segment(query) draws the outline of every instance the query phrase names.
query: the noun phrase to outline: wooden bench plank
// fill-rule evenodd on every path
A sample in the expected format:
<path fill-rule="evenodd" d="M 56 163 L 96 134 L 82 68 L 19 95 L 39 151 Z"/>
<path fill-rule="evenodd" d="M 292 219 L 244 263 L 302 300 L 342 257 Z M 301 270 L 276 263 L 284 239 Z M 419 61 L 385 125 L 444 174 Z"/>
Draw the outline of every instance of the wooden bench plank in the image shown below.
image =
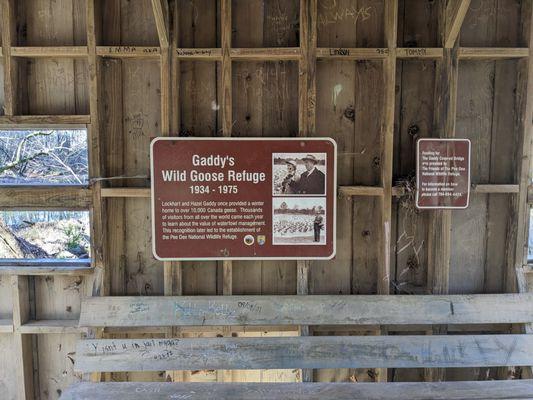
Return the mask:
<path fill-rule="evenodd" d="M 390 324 L 394 325 L 417 324 L 470 324 L 493 323 L 520 323 L 533 322 L 533 293 L 523 294 L 421 296 L 398 295 L 394 296 L 351 296 L 325 295 L 301 296 L 248 296 L 116 297 L 94 297 L 85 299 L 82 304 L 80 326 L 94 327 L 171 326 L 175 325 L 194 326 L 237 325 L 355 325 L 362 324 L 371 325 Z"/>
<path fill-rule="evenodd" d="M 149 399 L 154 400 L 186 399 L 191 400 L 233 400 L 237 399 L 258 400 L 330 400 L 351 400 L 355 399 L 376 400 L 462 400 L 467 399 L 478 400 L 533 399 L 533 380 L 507 380 L 505 381 L 446 382 L 424 383 L 176 383 L 160 382 L 154 383 L 133 382 L 77 383 L 66 390 L 60 400 L 114 400 L 118 399 L 139 400 Z"/>
<path fill-rule="evenodd" d="M 179 339 L 131 339 L 83 340 L 78 343 L 75 369 L 82 372 L 145 371 L 221 369 L 282 369 L 305 368 L 424 368 L 503 366 L 533 365 L 533 335 L 468 335 L 436 336 L 351 336 L 240 338 Z"/>

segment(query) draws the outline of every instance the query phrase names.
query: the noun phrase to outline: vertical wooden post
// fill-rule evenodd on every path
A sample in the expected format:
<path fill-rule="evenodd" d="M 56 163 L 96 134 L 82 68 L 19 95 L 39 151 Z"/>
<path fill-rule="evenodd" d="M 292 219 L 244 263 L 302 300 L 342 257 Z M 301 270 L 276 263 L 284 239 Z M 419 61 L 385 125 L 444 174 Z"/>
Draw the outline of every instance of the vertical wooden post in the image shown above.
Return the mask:
<path fill-rule="evenodd" d="M 230 55 L 232 27 L 231 6 L 231 0 L 221 0 L 221 36 L 222 58 L 222 126 L 222 135 L 227 137 L 231 136 L 232 132 L 232 64 Z"/>
<path fill-rule="evenodd" d="M 175 100 L 176 107 L 177 105 L 177 92 L 172 90 L 171 83 L 175 81 L 176 77 L 177 71 L 171 68 L 175 52 L 171 52 L 169 40 L 170 34 L 169 24 L 170 20 L 170 12 L 166 1 L 156 0 L 152 0 L 152 7 L 160 44 L 160 71 L 161 105 L 161 136 L 169 136 L 171 131 L 171 101 Z M 181 266 L 180 262 L 163 261 L 164 279 L 164 296 L 182 295 Z M 183 371 L 166 371 L 166 381 L 183 381 Z M 165 334 L 167 338 L 179 337 L 180 333 L 179 327 L 172 327 L 167 329 Z M 172 49 L 176 49 L 176 30 L 173 28 Z M 175 12 L 174 18 L 177 19 L 177 5 L 173 2 L 173 8 Z"/>
<path fill-rule="evenodd" d="M 316 23 L 317 19 L 317 0 L 300 0 L 300 46 L 299 75 L 299 136 L 303 137 L 315 134 L 316 77 L 316 67 L 317 27 Z M 309 276 L 310 262 L 306 260 L 297 260 L 297 295 L 309 295 Z M 313 369 L 303 369 L 301 372 L 301 382 L 313 382 Z M 310 335 L 310 330 L 308 326 L 299 326 L 299 332 L 301 336 L 306 336 Z"/>
<path fill-rule="evenodd" d="M 152 6 L 158 32 L 160 45 L 160 69 L 161 117 L 160 125 L 161 129 L 160 136 L 169 136 L 170 131 L 170 57 L 168 39 L 168 21 L 167 19 L 168 13 L 165 14 L 162 8 L 160 0 L 152 0 Z M 172 295 L 174 287 L 173 276 L 173 263 L 169 261 L 163 261 L 164 271 L 164 295 Z"/>
<path fill-rule="evenodd" d="M 173 135 L 179 136 L 180 126 L 180 112 L 179 103 L 180 81 L 180 63 L 177 57 L 177 52 L 179 36 L 179 13 L 178 0 L 172 0 L 170 11 L 171 9 L 172 16 L 171 20 L 172 26 L 170 37 L 171 44 L 170 53 L 171 76 L 170 107 L 170 129 Z"/>
<path fill-rule="evenodd" d="M 434 115 L 433 128 L 435 137 L 444 138 L 451 138 L 455 136 L 458 72 L 458 41 L 455 41 L 454 48 L 444 48 L 444 54 L 442 59 L 437 61 L 434 103 Z M 437 210 L 430 213 L 428 241 L 428 281 L 429 291 L 433 294 L 447 294 L 449 290 L 449 279 L 451 252 L 451 210 Z M 442 4 L 439 14 L 439 30 L 441 41 L 444 45 L 446 38 L 446 33 L 451 22 L 449 13 L 446 9 L 446 4 Z M 425 371 L 425 379 L 429 381 L 442 381 L 445 377 L 445 369 L 431 369 Z M 435 326 L 430 333 L 435 334 L 446 334 L 447 326 Z"/>
<path fill-rule="evenodd" d="M 96 49 L 99 36 L 97 25 L 99 21 L 96 0 L 87 0 L 86 12 L 88 58 L 89 99 L 91 123 L 88 127 L 89 179 L 102 177 L 105 173 L 103 166 L 103 156 L 101 142 L 99 113 L 100 67 Z M 110 271 L 106 268 L 105 247 L 107 238 L 105 222 L 105 201 L 101 195 L 102 181 L 96 180 L 91 182 L 92 191 L 91 226 L 92 265 L 94 269 L 91 282 L 89 278 L 85 283 L 85 291 L 87 296 L 104 296 L 109 293 L 110 277 Z M 103 329 L 97 330 L 88 330 L 87 338 L 95 338 L 103 336 Z M 102 378 L 100 373 L 90 374 L 90 379 L 97 382 Z"/>
<path fill-rule="evenodd" d="M 529 0 L 523 3 L 521 41 L 529 47 L 530 57 L 518 60 L 518 73 L 516 95 L 517 118 L 515 126 L 515 133 L 518 137 L 517 144 L 515 179 L 519 186 L 519 193 L 511 196 L 511 218 L 508 229 L 508 238 L 514 248 L 509 249 L 507 257 L 507 265 L 505 286 L 506 291 L 513 292 L 517 291 L 516 270 L 527 263 L 529 215 L 528 192 L 528 186 L 533 178 L 532 163 L 531 157 L 533 150 L 533 60 L 533 1 Z"/>
<path fill-rule="evenodd" d="M 15 361 L 15 374 L 17 381 L 17 395 L 20 400 L 34 399 L 33 355 L 32 336 L 20 333 L 20 327 L 30 319 L 29 278 L 25 276 L 12 276 L 13 322 L 14 329 L 13 338 L 13 354 Z M 11 48 L 16 42 L 16 12 L 14 0 L 2 0 L 2 44 L 4 67 L 4 90 L 5 100 L 4 111 L 7 116 L 15 116 L 18 110 L 17 81 L 17 65 L 11 54 Z"/>
<path fill-rule="evenodd" d="M 378 253 L 377 294 L 390 294 L 390 260 L 392 208 L 392 184 L 394 129 L 395 107 L 397 30 L 398 0 L 390 0 L 385 3 L 385 38 L 388 51 L 387 56 L 383 62 L 384 96 L 384 113 L 381 128 L 382 145 L 381 166 L 381 184 L 383 188 L 383 196 L 380 197 L 381 219 L 380 251 Z M 387 369 L 377 369 L 377 381 L 383 382 L 387 381 Z M 386 334 L 385 330 L 381 329 L 381 334 Z"/>
<path fill-rule="evenodd" d="M 14 333 L 13 341 L 15 364 L 17 383 L 17 392 L 19 400 L 29 400 L 34 398 L 33 364 L 32 347 L 32 336 L 20 333 L 20 327 L 30 319 L 29 284 L 29 277 L 25 276 L 12 276 L 13 319 Z"/>
<path fill-rule="evenodd" d="M 99 121 L 99 101 L 100 67 L 98 57 L 96 53 L 97 40 L 97 31 L 96 26 L 97 22 L 95 0 L 87 0 L 87 34 L 89 81 L 89 96 L 91 123 L 88 128 L 89 170 L 90 178 L 101 178 L 104 174 L 102 151 Z M 91 213 L 92 221 L 92 261 L 94 268 L 94 281 L 91 295 L 106 295 L 109 291 L 108 270 L 104 274 L 105 267 L 104 248 L 106 241 L 106 231 L 104 224 L 105 203 L 101 195 L 102 184 L 100 180 L 92 181 L 93 201 Z"/>
<path fill-rule="evenodd" d="M 525 279 L 528 250 L 528 233 L 531 204 L 528 204 L 528 187 L 533 178 L 533 162 L 532 158 L 533 150 L 533 0 L 529 0 L 523 3 L 522 14 L 522 27 L 521 32 L 522 42 L 529 47 L 529 57 L 518 61 L 518 71 L 516 94 L 516 102 L 517 114 L 515 133 L 518 137 L 518 142 L 516 157 L 515 178 L 519 186 L 519 193 L 512 195 L 510 203 L 511 211 L 510 220 L 508 224 L 507 237 L 511 246 L 508 250 L 505 288 L 508 292 L 518 291 L 527 292 L 527 286 Z M 533 376 L 533 366 L 526 366 L 523 372 L 523 377 L 530 380 Z M 526 324 L 522 329 L 526 333 L 533 334 L 533 324 Z"/>
<path fill-rule="evenodd" d="M 4 109 L 5 115 L 10 116 L 17 115 L 18 107 L 17 85 L 18 75 L 16 60 L 11 55 L 11 47 L 16 44 L 16 11 L 13 0 L 2 0 L 2 44 L 4 68 L 4 90 L 5 100 Z"/>
<path fill-rule="evenodd" d="M 383 63 L 383 70 L 385 91 L 384 108 L 384 113 L 381 132 L 382 136 L 381 181 L 384 192 L 381 198 L 381 221 L 382 239 L 378 270 L 378 279 L 377 288 L 378 294 L 389 294 L 390 280 L 390 243 L 391 221 L 392 197 L 393 140 L 394 132 L 396 59 L 397 35 L 397 20 L 398 4 L 397 0 L 386 1 L 385 12 L 385 32 L 388 54 Z"/>
<path fill-rule="evenodd" d="M 221 0 L 220 12 L 222 59 L 221 64 L 222 78 L 222 134 L 225 138 L 231 136 L 233 123 L 232 120 L 232 63 L 230 55 L 231 44 L 232 26 L 231 0 Z M 232 295 L 232 283 L 233 279 L 232 272 L 232 261 L 225 260 L 221 262 L 222 276 L 222 295 Z M 219 370 L 217 373 L 217 381 L 228 382 L 232 380 L 232 373 L 228 370 Z M 231 331 L 230 327 L 224 327 L 223 332 L 224 336 L 230 335 Z"/>
<path fill-rule="evenodd" d="M 517 268 L 516 270 L 517 286 L 519 293 L 525 293 L 530 292 L 530 288 L 528 286 L 526 275 L 530 270 L 530 266 L 525 265 Z M 533 366 L 525 366 L 522 372 L 522 379 L 533 379 Z M 522 328 L 522 332 L 528 334 L 533 334 L 533 323 L 526 323 Z"/>

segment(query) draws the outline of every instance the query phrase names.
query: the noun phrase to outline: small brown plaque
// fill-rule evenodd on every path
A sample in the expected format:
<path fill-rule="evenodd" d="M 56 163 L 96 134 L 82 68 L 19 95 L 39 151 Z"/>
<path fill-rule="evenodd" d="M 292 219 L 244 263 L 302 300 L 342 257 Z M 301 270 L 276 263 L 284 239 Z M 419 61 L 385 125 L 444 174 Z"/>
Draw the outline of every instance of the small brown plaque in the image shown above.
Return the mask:
<path fill-rule="evenodd" d="M 470 190 L 470 162 L 471 144 L 469 139 L 419 139 L 417 143 L 417 180 L 416 207 L 420 209 L 463 209 L 468 207 Z"/>
<path fill-rule="evenodd" d="M 151 142 L 151 191 L 153 255 L 161 260 L 251 259 L 331 259 L 335 253 L 336 177 L 336 143 L 330 138 L 188 138 L 158 137 Z"/>

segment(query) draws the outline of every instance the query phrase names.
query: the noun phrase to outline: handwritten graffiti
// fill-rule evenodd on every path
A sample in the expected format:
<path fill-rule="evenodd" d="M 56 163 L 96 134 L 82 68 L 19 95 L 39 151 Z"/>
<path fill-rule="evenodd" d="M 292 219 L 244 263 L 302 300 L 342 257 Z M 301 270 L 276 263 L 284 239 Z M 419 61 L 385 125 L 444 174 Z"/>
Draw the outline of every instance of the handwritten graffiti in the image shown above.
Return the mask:
<path fill-rule="evenodd" d="M 363 6 L 358 8 L 355 5 L 351 6 L 342 7 L 338 5 L 337 0 L 324 0 L 319 3 L 320 4 L 318 15 L 318 27 L 324 27 L 345 21 L 349 21 L 355 25 L 359 22 L 368 20 L 372 15 L 372 7 L 368 6 Z"/>

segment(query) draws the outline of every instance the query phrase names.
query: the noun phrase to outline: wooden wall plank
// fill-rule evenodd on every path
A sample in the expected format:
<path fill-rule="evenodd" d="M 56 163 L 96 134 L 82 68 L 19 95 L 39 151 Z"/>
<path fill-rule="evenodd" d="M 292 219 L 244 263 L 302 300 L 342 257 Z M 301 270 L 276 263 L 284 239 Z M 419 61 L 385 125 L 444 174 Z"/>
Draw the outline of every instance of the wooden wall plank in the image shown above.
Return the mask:
<path fill-rule="evenodd" d="M 321 115 L 316 120 L 316 131 L 309 134 L 319 136 L 327 135 L 337 141 L 337 184 L 346 185 L 354 183 L 354 159 L 351 155 L 354 151 L 354 125 L 355 77 L 356 69 L 353 61 L 341 61 L 319 60 L 316 67 L 316 115 Z M 337 248 L 336 257 L 330 261 L 311 261 L 310 266 L 310 293 L 315 294 L 335 293 L 340 294 L 349 294 L 351 289 L 352 253 L 351 245 L 352 237 L 352 197 L 340 199 L 337 204 Z"/>
<path fill-rule="evenodd" d="M 293 61 L 239 61 L 233 63 L 233 120 L 232 135 L 237 136 L 296 136 L 299 131 L 298 88 L 298 81 L 304 79 L 303 75 L 298 76 L 298 65 Z M 231 6 L 238 10 L 231 15 L 234 33 L 232 47 L 285 46 L 296 46 L 298 42 L 294 23 L 298 20 L 299 1 L 287 2 L 233 1 Z M 233 293 L 242 294 L 277 293 L 295 293 L 297 268 L 295 261 L 234 261 L 233 266 Z"/>
<path fill-rule="evenodd" d="M 471 4 L 463 22 L 460 33 L 460 42 L 461 46 L 470 47 L 514 47 L 527 46 L 527 42 L 524 43 L 521 39 L 521 24 L 517 22 L 520 21 L 521 4 L 525 2 L 516 2 L 512 0 L 471 0 Z"/>
<path fill-rule="evenodd" d="M 483 183 L 514 183 L 513 161 L 506 155 L 516 153 L 519 142 L 520 130 L 516 128 L 515 97 L 518 76 L 517 61 L 509 60 L 499 61 L 461 61 L 459 73 L 459 94 L 457 134 L 472 139 L 473 147 L 473 181 Z M 462 284 L 456 293 L 463 293 L 467 290 L 474 292 L 495 292 L 504 291 L 507 284 L 514 286 L 514 274 L 515 264 L 506 256 L 512 253 L 508 246 L 513 247 L 516 233 L 509 226 L 508 221 L 517 209 L 514 196 L 473 196 L 470 213 L 475 217 L 478 240 L 469 242 L 470 267 L 465 270 L 466 275 L 479 282 L 475 287 Z M 465 23 L 471 24 L 462 30 L 461 44 L 476 45 L 513 46 L 524 43 L 515 25 L 520 25 L 520 7 L 515 3 L 505 1 L 501 2 L 488 2 L 483 7 L 473 1 Z M 466 250 L 460 240 L 454 241 L 452 247 L 452 266 L 464 258 L 462 253 Z M 458 220 L 454 227 L 458 233 L 468 228 Z M 459 269 L 451 272 L 455 283 L 464 279 L 459 275 Z M 476 88 L 476 93 L 470 93 L 468 87 Z M 516 132 L 510 141 L 508 132 Z M 490 26 L 481 25 L 486 21 L 491 22 Z"/>
<path fill-rule="evenodd" d="M 18 393 L 16 360 L 12 357 L 5 360 L 5 362 L 0 370 L 0 388 L 4 396 L 8 399 L 17 399 Z M 0 337 L 0 350 L 5 354 L 12 352 L 15 347 L 15 342 L 17 342 L 13 334 L 2 334 Z M 2 298 L 6 298 L 6 291 L 2 290 Z"/>
<path fill-rule="evenodd" d="M 318 2 L 318 47 L 335 47 L 339 48 L 362 47 L 386 47 L 386 43 L 384 27 L 384 9 L 387 2 L 382 0 L 373 1 L 369 0 L 360 0 L 356 2 L 349 0 L 338 0 L 334 1 L 324 1 Z M 334 42 L 336 44 L 325 44 Z"/>
<path fill-rule="evenodd" d="M 39 350 L 37 354 L 39 367 L 38 370 L 40 386 L 38 395 L 42 399 L 58 399 L 66 389 L 71 385 L 81 381 L 80 375 L 74 372 L 74 353 L 73 351 L 79 338 L 79 334 L 41 334 L 36 337 L 37 345 Z M 55 354 L 53 364 L 49 358 L 49 354 Z"/>
<path fill-rule="evenodd" d="M 184 136 L 216 136 L 221 129 L 221 119 L 220 115 L 221 95 L 216 84 L 221 82 L 220 75 L 220 65 L 215 62 L 191 61 L 179 60 L 179 67 L 172 85 L 174 103 L 179 98 L 189 101 L 179 101 L 171 116 L 171 132 Z M 217 11 L 217 3 L 210 0 L 201 0 L 187 1 L 179 0 L 175 3 L 179 14 L 174 16 L 176 36 L 172 38 L 177 47 L 194 48 L 208 47 L 212 48 L 220 45 L 219 26 Z M 182 262 L 182 294 L 215 294 L 217 289 L 217 269 L 216 262 Z M 185 371 L 182 375 L 174 373 L 174 379 L 194 380 L 203 378 L 208 374 L 201 372 L 194 375 Z"/>
<path fill-rule="evenodd" d="M 232 48 L 273 48 L 274 51 L 276 47 L 297 47 L 299 43 L 298 28 L 300 5 L 299 0 L 288 0 L 281 2 L 272 2 L 260 0 L 232 0 L 232 6 L 236 11 L 233 16 L 232 21 L 233 41 Z"/>
<path fill-rule="evenodd" d="M 114 59 L 101 60 L 102 90 L 102 100 L 104 112 L 100 119 L 102 128 L 106 133 L 104 140 L 104 165 L 109 176 L 120 176 L 124 174 L 124 155 L 123 150 L 124 142 L 122 106 L 123 101 L 122 94 L 122 61 Z M 125 222 L 126 216 L 124 199 L 107 199 L 106 204 L 106 210 L 108 221 L 106 226 L 108 242 L 106 248 L 108 262 L 115 266 L 109 270 L 109 295 L 126 294 L 125 286 L 127 281 L 125 259 Z M 112 2 L 101 8 L 101 16 L 102 36 L 115 43 L 120 43 L 120 2 Z M 124 180 L 108 181 L 107 186 L 113 187 L 125 185 Z M 102 188 L 101 192 L 104 197 L 106 188 Z"/>
<path fill-rule="evenodd" d="M 156 26 L 154 22 L 154 15 L 152 9 L 151 0 L 138 0 L 133 2 L 122 0 L 118 0 L 120 9 L 120 19 L 115 21 L 121 31 L 120 37 L 107 37 L 103 34 L 101 45 L 111 46 L 115 45 L 128 46 L 159 46 L 159 39 Z"/>
<path fill-rule="evenodd" d="M 398 60 L 397 67 L 396 119 L 393 168 L 394 181 L 393 196 L 396 189 L 403 187 L 405 192 L 396 199 L 393 206 L 392 231 L 392 242 L 395 250 L 391 262 L 391 277 L 395 293 L 425 293 L 427 289 L 428 261 L 428 232 L 429 216 L 427 212 L 420 212 L 415 209 L 413 196 L 409 189 L 414 184 L 416 140 L 423 137 L 431 137 L 433 130 L 433 114 L 435 86 L 436 64 L 440 60 Z M 413 0 L 404 0 L 399 2 L 398 43 L 403 46 L 438 46 L 438 20 L 439 4 L 434 2 L 430 5 Z M 421 20 L 427 22 L 423 27 L 420 23 Z"/>

